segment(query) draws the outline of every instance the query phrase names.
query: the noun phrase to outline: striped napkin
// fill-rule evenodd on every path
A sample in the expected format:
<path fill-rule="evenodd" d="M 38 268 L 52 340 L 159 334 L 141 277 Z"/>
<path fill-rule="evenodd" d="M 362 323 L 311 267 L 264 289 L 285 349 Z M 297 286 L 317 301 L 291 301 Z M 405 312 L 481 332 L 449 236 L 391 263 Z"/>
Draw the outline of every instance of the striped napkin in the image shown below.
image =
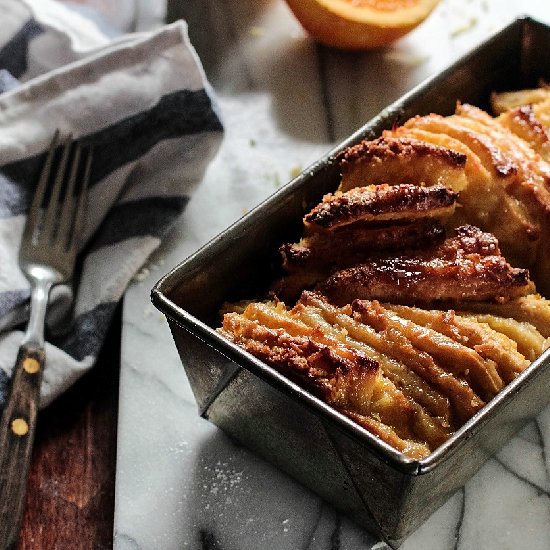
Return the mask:
<path fill-rule="evenodd" d="M 90 21 L 53 0 L 0 0 L 1 23 L 0 28 L 0 406 L 3 401 L 28 313 L 29 285 L 18 266 L 18 251 L 26 214 L 48 146 L 56 128 L 94 145 L 94 162 L 84 244 L 85 252 L 78 281 L 74 281 L 74 309 L 69 331 L 49 338 L 40 406 L 49 404 L 95 363 L 116 306 L 127 286 L 183 209 L 219 146 L 223 130 L 199 60 L 189 42 L 185 22 L 178 22 L 149 32 L 129 34 L 110 39 Z M 66 316 L 73 289 L 67 286 L 54 288 L 48 322 L 52 335 Z"/>

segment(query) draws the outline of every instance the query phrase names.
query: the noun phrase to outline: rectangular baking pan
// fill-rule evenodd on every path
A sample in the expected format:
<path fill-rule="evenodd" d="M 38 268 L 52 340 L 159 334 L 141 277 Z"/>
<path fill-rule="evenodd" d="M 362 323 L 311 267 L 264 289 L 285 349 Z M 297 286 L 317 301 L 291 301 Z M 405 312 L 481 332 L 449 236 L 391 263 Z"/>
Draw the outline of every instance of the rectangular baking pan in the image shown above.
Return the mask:
<path fill-rule="evenodd" d="M 547 402 L 550 379 L 550 351 L 544 354 L 428 458 L 418 461 L 401 454 L 259 360 L 214 332 L 220 323 L 219 308 L 225 300 L 260 297 L 279 273 L 278 245 L 298 239 L 302 229 L 302 216 L 328 192 L 336 189 L 340 180 L 336 158 L 339 152 L 362 139 L 376 137 L 385 129 L 416 114 L 452 114 L 457 100 L 487 108 L 491 92 L 537 86 L 540 78 L 550 81 L 550 28 L 525 16 L 513 22 L 449 68 L 419 86 L 379 114 L 338 147 L 162 278 L 152 290 L 152 303 L 165 314 L 197 402 L 200 414 L 314 491 L 395 548 L 479 469 L 512 435 L 540 412 Z"/>

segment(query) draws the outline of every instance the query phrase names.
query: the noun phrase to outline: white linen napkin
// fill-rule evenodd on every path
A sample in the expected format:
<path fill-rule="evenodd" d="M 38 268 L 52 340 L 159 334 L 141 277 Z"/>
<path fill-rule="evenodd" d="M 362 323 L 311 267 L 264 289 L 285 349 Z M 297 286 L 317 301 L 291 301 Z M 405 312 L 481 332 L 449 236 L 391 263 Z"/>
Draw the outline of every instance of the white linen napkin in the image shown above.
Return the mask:
<path fill-rule="evenodd" d="M 74 322 L 68 335 L 47 340 L 46 360 L 40 406 L 49 404 L 95 363 L 116 306 L 127 286 L 184 207 L 219 146 L 223 130 L 208 83 L 189 40 L 185 23 L 181 21 L 150 32 L 129 34 L 110 40 L 90 21 L 53 0 L 0 0 L 2 20 L 0 27 L 0 406 L 3 402 L 9 378 L 23 334 L 20 324 L 28 315 L 29 284 L 18 267 L 18 252 L 26 213 L 51 139 L 57 128 L 95 146 L 80 280 L 75 282 Z M 69 287 L 57 288 L 58 308 L 52 307 L 49 320 L 63 315 Z"/>

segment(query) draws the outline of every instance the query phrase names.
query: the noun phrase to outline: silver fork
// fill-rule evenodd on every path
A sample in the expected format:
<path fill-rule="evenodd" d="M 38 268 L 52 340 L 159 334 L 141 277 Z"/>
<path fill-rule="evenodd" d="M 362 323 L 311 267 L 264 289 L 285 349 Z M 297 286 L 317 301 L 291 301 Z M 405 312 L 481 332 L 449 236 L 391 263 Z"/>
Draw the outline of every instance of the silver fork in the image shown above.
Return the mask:
<path fill-rule="evenodd" d="M 59 130 L 53 138 L 28 215 L 19 252 L 19 265 L 31 284 L 31 300 L 30 317 L 14 368 L 10 390 L 0 421 L 0 549 L 14 548 L 17 543 L 24 510 L 27 480 L 33 445 L 43 369 L 45 365 L 44 332 L 45 316 L 50 289 L 55 285 L 67 281 L 72 277 L 84 219 L 92 158 L 91 149 L 84 150 L 79 142 L 73 142 L 72 137 L 60 139 Z M 60 156 L 54 171 L 56 150 L 60 148 Z"/>

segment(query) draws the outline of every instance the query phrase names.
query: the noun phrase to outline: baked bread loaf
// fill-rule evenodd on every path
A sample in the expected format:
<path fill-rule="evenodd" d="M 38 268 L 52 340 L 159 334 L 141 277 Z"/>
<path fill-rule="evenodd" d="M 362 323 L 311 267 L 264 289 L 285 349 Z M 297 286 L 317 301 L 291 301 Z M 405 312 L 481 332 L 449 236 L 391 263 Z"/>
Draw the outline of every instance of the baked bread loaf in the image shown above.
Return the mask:
<path fill-rule="evenodd" d="M 550 282 L 543 277 L 550 267 L 550 146 L 547 132 L 550 121 L 550 89 L 492 96 L 498 115 L 495 119 L 474 106 L 458 104 L 454 115 L 415 117 L 372 141 L 365 141 L 345 151 L 341 157 L 342 180 L 338 190 L 330 194 L 304 216 L 302 239 L 280 246 L 285 276 L 274 282 L 269 299 L 224 305 L 220 333 L 306 388 L 388 444 L 416 460 L 428 456 L 550 346 L 550 302 L 536 292 L 550 293 Z"/>
<path fill-rule="evenodd" d="M 413 117 L 402 125 L 386 132 L 377 140 L 365 141 L 345 151 L 341 159 L 342 173 L 341 192 L 347 192 L 355 187 L 379 183 L 397 184 L 405 182 L 423 186 L 441 183 L 459 193 L 458 207 L 448 221 L 449 226 L 472 224 L 497 236 L 504 255 L 515 266 L 529 268 L 542 293 L 550 296 L 550 279 L 546 276 L 550 269 L 550 88 L 493 96 L 493 104 L 500 110 L 505 109 L 496 119 L 478 108 L 467 104 L 457 104 L 456 113 L 446 117 L 435 114 Z M 517 105 L 522 100 L 533 100 L 533 104 Z"/>
<path fill-rule="evenodd" d="M 465 311 L 422 309 L 417 307 L 381 303 L 375 300 L 356 300 L 342 307 L 336 306 L 320 293 L 305 291 L 296 305 L 289 309 L 281 301 L 251 302 L 240 310 L 225 313 L 219 332 L 304 387 L 393 447 L 413 458 L 424 458 L 445 441 L 457 429 L 470 418 L 550 345 L 535 327 L 535 323 L 542 322 L 550 310 L 548 303 L 540 298 L 542 315 L 533 323 L 507 318 L 508 310 L 500 304 L 493 304 L 491 314 L 477 314 Z M 506 304 L 514 312 L 517 305 L 515 300 Z"/>

